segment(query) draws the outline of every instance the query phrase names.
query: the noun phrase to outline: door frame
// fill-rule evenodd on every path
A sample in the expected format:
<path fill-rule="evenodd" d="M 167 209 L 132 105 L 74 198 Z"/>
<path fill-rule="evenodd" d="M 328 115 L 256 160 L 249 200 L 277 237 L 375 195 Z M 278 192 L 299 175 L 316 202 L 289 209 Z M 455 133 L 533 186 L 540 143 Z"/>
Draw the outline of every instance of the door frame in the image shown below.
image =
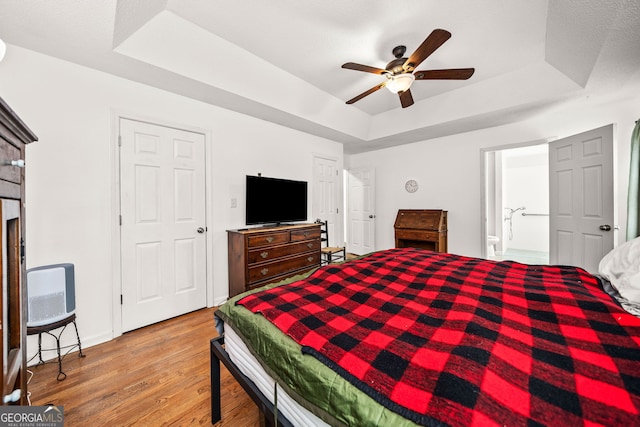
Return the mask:
<path fill-rule="evenodd" d="M 488 218 L 486 217 L 487 207 L 487 193 L 486 189 L 487 171 L 486 165 L 487 161 L 487 154 L 491 152 L 496 152 L 510 149 L 528 147 L 538 145 L 547 144 L 558 138 L 554 137 L 534 140 L 502 145 L 498 146 L 484 147 L 480 149 L 480 167 L 481 175 L 480 204 L 481 208 L 480 213 L 480 244 L 481 250 L 480 257 L 486 259 L 487 257 L 487 224 Z"/>
<path fill-rule="evenodd" d="M 209 194 L 212 171 L 212 151 L 208 148 L 212 139 L 211 131 L 197 127 L 154 117 L 150 117 L 135 113 L 111 109 L 111 147 L 110 152 L 111 174 L 111 206 L 109 219 L 111 227 L 112 307 L 112 318 L 113 322 L 112 339 L 121 336 L 123 332 L 121 299 L 122 285 L 121 247 L 120 228 L 120 192 L 119 133 L 120 119 L 126 119 L 202 134 L 204 135 L 205 171 L 205 226 L 208 230 L 206 234 L 206 260 L 205 265 L 206 287 L 206 306 L 211 308 L 214 304 L 213 283 L 213 256 L 209 256 L 213 251 L 213 237 L 212 198 Z"/>

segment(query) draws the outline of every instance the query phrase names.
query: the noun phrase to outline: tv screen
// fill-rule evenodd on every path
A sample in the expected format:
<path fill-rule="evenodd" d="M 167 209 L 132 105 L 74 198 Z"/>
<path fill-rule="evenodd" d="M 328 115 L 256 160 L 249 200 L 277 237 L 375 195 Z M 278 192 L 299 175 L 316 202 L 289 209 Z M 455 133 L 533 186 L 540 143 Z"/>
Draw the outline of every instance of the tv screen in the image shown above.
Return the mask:
<path fill-rule="evenodd" d="M 288 222 L 303 221 L 307 220 L 307 182 L 283 179 L 260 177 L 246 175 L 246 225 L 265 224 L 278 224 Z"/>

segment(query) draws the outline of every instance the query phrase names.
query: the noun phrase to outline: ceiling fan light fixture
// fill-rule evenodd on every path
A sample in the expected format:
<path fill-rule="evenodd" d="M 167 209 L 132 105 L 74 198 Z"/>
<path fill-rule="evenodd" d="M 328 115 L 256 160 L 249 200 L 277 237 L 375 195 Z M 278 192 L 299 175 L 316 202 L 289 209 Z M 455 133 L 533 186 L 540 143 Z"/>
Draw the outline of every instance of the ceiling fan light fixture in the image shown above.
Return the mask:
<path fill-rule="evenodd" d="M 390 76 L 386 86 L 392 93 L 398 93 L 403 92 L 409 89 L 416 77 L 411 73 L 403 73 L 399 74 Z"/>

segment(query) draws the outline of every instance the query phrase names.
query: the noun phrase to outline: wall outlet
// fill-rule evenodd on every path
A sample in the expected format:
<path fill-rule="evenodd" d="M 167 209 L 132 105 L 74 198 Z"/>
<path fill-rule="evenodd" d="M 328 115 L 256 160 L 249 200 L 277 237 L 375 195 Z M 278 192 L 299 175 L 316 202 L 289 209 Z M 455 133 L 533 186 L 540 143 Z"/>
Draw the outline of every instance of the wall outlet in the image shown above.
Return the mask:
<path fill-rule="evenodd" d="M 235 198 L 231 198 L 231 208 L 237 208 L 237 199 Z"/>

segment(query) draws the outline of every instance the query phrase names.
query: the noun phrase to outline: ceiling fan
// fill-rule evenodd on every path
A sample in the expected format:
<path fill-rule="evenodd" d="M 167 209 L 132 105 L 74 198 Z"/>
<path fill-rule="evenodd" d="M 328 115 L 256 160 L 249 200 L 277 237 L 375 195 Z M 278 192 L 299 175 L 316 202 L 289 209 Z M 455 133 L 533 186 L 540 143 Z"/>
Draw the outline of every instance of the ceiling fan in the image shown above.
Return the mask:
<path fill-rule="evenodd" d="M 451 33 L 442 29 L 435 29 L 409 57 L 404 57 L 406 46 L 397 46 L 391 51 L 396 59 L 388 63 L 384 69 L 349 62 L 342 65 L 342 68 L 372 73 L 385 76 L 386 80 L 366 91 L 347 101 L 346 104 L 352 104 L 384 87 L 399 95 L 402 109 L 415 104 L 410 89 L 410 87 L 414 80 L 467 80 L 474 74 L 475 68 L 427 70 L 414 71 L 420 64 L 451 37 Z"/>

